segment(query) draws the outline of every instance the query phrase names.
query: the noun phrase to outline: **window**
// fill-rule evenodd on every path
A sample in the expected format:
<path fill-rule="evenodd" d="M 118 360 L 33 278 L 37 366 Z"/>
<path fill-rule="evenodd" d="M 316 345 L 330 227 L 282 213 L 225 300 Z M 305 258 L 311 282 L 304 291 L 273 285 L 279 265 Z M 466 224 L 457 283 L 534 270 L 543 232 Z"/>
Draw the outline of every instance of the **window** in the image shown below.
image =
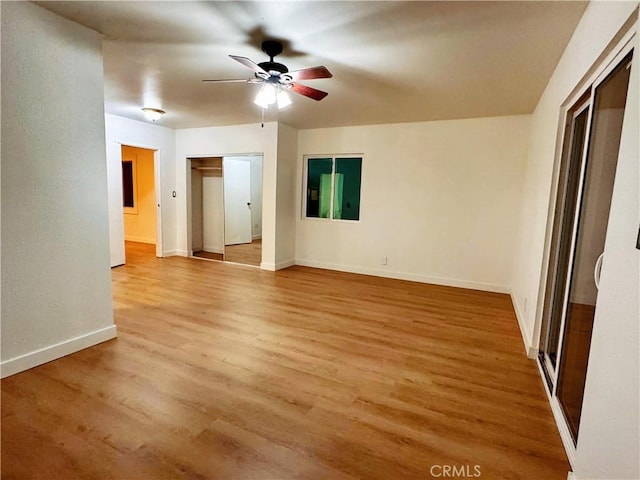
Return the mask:
<path fill-rule="evenodd" d="M 306 186 L 305 217 L 310 218 L 325 218 L 337 220 L 359 220 L 361 185 L 362 157 L 338 157 L 306 157 Z"/>
<path fill-rule="evenodd" d="M 123 205 L 125 213 L 137 213 L 137 202 L 136 179 L 136 162 L 133 160 L 122 160 L 122 175 L 123 197 Z"/>

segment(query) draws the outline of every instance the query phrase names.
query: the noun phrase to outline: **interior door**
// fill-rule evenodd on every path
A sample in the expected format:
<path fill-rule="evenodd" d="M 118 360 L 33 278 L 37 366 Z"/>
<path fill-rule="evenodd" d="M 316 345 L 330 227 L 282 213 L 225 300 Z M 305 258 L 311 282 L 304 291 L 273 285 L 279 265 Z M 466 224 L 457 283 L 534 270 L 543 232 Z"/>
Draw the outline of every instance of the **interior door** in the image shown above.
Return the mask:
<path fill-rule="evenodd" d="M 247 243 L 251 243 L 252 239 L 251 230 L 251 169 L 249 161 L 230 158 L 224 158 L 223 163 L 223 169 L 225 216 L 225 245 L 233 245 Z"/>

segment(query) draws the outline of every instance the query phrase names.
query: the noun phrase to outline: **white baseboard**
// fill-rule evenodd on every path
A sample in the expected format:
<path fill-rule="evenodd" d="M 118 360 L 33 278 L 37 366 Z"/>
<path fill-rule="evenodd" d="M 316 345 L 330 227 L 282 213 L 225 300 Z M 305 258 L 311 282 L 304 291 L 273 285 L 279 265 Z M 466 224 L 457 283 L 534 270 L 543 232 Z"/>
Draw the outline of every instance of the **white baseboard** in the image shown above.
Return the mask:
<path fill-rule="evenodd" d="M 252 235 L 252 240 L 262 239 L 262 235 L 260 234 L 255 234 L 257 235 Z"/>
<path fill-rule="evenodd" d="M 117 329 L 115 324 L 111 326 L 77 337 L 4 361 L 0 365 L 0 377 L 4 378 L 57 359 L 117 337 Z"/>
<path fill-rule="evenodd" d="M 296 261 L 292 259 L 284 261 L 280 262 L 279 262 L 275 264 L 275 270 L 279 270 L 283 269 L 296 265 Z"/>
<path fill-rule="evenodd" d="M 439 277 L 382 269 L 377 269 L 348 265 L 334 264 L 302 259 L 295 259 L 296 265 L 361 274 L 425 283 L 485 291 L 497 293 L 509 293 L 510 289 L 506 286 L 488 283 L 470 281 Z"/>
<path fill-rule="evenodd" d="M 202 250 L 209 253 L 224 254 L 224 250 L 223 247 L 217 246 L 209 246 L 205 245 Z"/>
<path fill-rule="evenodd" d="M 538 353 L 538 349 L 532 345 L 531 335 L 526 326 L 524 319 L 525 318 L 515 295 L 513 292 L 509 292 L 514 309 L 519 328 L 522 338 L 525 350 L 527 357 L 531 359 L 535 359 Z"/>
<path fill-rule="evenodd" d="M 571 471 L 568 472 L 567 480 L 576 480 L 576 478 L 573 472 Z"/>
<path fill-rule="evenodd" d="M 163 257 L 176 256 L 182 256 L 186 257 L 190 256 L 188 252 L 184 250 L 166 250 L 168 251 L 163 251 Z"/>
<path fill-rule="evenodd" d="M 125 241 L 129 241 L 134 242 L 149 244 L 156 244 L 156 239 L 154 238 L 139 237 L 125 236 Z"/>
<path fill-rule="evenodd" d="M 291 259 L 286 261 L 275 263 L 267 263 L 263 262 L 260 264 L 260 268 L 264 270 L 275 271 L 287 268 L 297 264 L 296 261 Z"/>

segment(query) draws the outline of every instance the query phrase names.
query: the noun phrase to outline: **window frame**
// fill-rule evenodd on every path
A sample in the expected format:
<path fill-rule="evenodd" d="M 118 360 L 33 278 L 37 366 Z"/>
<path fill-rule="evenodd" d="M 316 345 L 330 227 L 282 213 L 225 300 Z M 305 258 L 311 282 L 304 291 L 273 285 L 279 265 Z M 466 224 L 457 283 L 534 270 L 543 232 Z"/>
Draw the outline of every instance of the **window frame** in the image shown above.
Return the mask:
<path fill-rule="evenodd" d="M 339 154 L 307 154 L 303 156 L 302 200 L 301 219 L 307 221 L 335 222 L 352 224 L 361 222 L 362 212 L 362 184 L 364 164 L 364 154 L 360 153 L 343 153 Z M 356 159 L 360 159 L 361 164 L 360 179 L 359 211 L 357 220 L 347 219 L 337 219 L 333 218 L 334 210 L 334 190 L 335 184 L 336 162 L 338 159 L 345 160 Z M 310 217 L 306 215 L 307 210 L 308 170 L 308 162 L 313 159 L 331 159 L 332 163 L 331 178 L 331 200 L 329 209 L 330 217 Z"/>

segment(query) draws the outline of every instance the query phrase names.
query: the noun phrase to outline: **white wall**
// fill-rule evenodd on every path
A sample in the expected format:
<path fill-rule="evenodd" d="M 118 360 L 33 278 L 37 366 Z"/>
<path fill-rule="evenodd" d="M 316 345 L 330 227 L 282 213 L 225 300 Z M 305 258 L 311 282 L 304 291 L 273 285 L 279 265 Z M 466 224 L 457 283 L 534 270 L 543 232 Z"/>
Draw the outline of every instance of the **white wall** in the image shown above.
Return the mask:
<path fill-rule="evenodd" d="M 640 359 L 639 343 L 640 295 L 639 251 L 634 248 L 640 215 L 638 155 L 639 108 L 638 37 L 628 99 L 605 248 L 605 254 L 593 332 L 578 443 L 573 467 L 576 479 L 640 479 L 639 451 Z M 592 2 L 588 7 L 557 67 L 533 115 L 531 144 L 523 193 L 523 202 L 513 275 L 513 295 L 527 347 L 536 352 L 540 326 L 543 273 L 543 255 L 550 233 L 547 220 L 552 192 L 553 169 L 561 131 L 559 123 L 561 106 L 586 74 L 591 71 L 616 34 L 638 7 L 638 2 Z M 526 298 L 534 308 L 524 309 Z"/>
<path fill-rule="evenodd" d="M 278 126 L 277 195 L 276 228 L 278 241 L 276 248 L 276 269 L 285 268 L 295 263 L 295 256 L 297 205 L 298 177 L 297 173 L 298 155 L 297 149 L 298 143 L 298 130 L 281 123 Z"/>
<path fill-rule="evenodd" d="M 100 35 L 27 2 L 2 2 L 1 34 L 2 50 L 2 183 L 1 187 L 2 207 L 2 377 L 7 376 L 114 337 L 117 329 L 113 323 L 108 235 L 107 178 L 105 155 L 103 77 Z"/>
<path fill-rule="evenodd" d="M 301 157 L 298 164 L 296 206 L 297 230 L 296 262 L 300 264 L 428 282 L 505 292 L 509 290 L 513 250 L 530 123 L 528 115 L 477 119 L 309 130 L 299 131 L 299 156 L 310 154 L 363 154 L 360 222 L 336 222 L 301 218 L 303 164 Z M 382 266 L 382 257 L 388 257 L 388 265 Z"/>
<path fill-rule="evenodd" d="M 176 242 L 176 199 L 172 197 L 172 191 L 176 190 L 175 175 L 175 131 L 166 127 L 107 114 L 105 115 L 106 131 L 107 164 L 109 197 L 109 231 L 111 266 L 121 265 L 125 262 L 122 196 L 121 144 L 155 150 L 160 163 L 160 175 L 156 175 L 154 179 L 161 191 L 160 203 L 162 216 L 160 242 L 163 256 L 175 254 L 177 249 Z"/>
<path fill-rule="evenodd" d="M 176 154 L 175 158 L 177 199 L 177 254 L 188 255 L 190 240 L 191 219 L 188 215 L 190 199 L 190 170 L 187 170 L 187 158 L 207 156 L 230 156 L 255 153 L 263 153 L 263 194 L 262 231 L 263 235 L 262 252 L 262 268 L 275 269 L 275 229 L 277 136 L 278 127 L 276 123 L 268 122 L 261 128 L 260 124 L 220 127 L 186 129 L 176 130 Z"/>

